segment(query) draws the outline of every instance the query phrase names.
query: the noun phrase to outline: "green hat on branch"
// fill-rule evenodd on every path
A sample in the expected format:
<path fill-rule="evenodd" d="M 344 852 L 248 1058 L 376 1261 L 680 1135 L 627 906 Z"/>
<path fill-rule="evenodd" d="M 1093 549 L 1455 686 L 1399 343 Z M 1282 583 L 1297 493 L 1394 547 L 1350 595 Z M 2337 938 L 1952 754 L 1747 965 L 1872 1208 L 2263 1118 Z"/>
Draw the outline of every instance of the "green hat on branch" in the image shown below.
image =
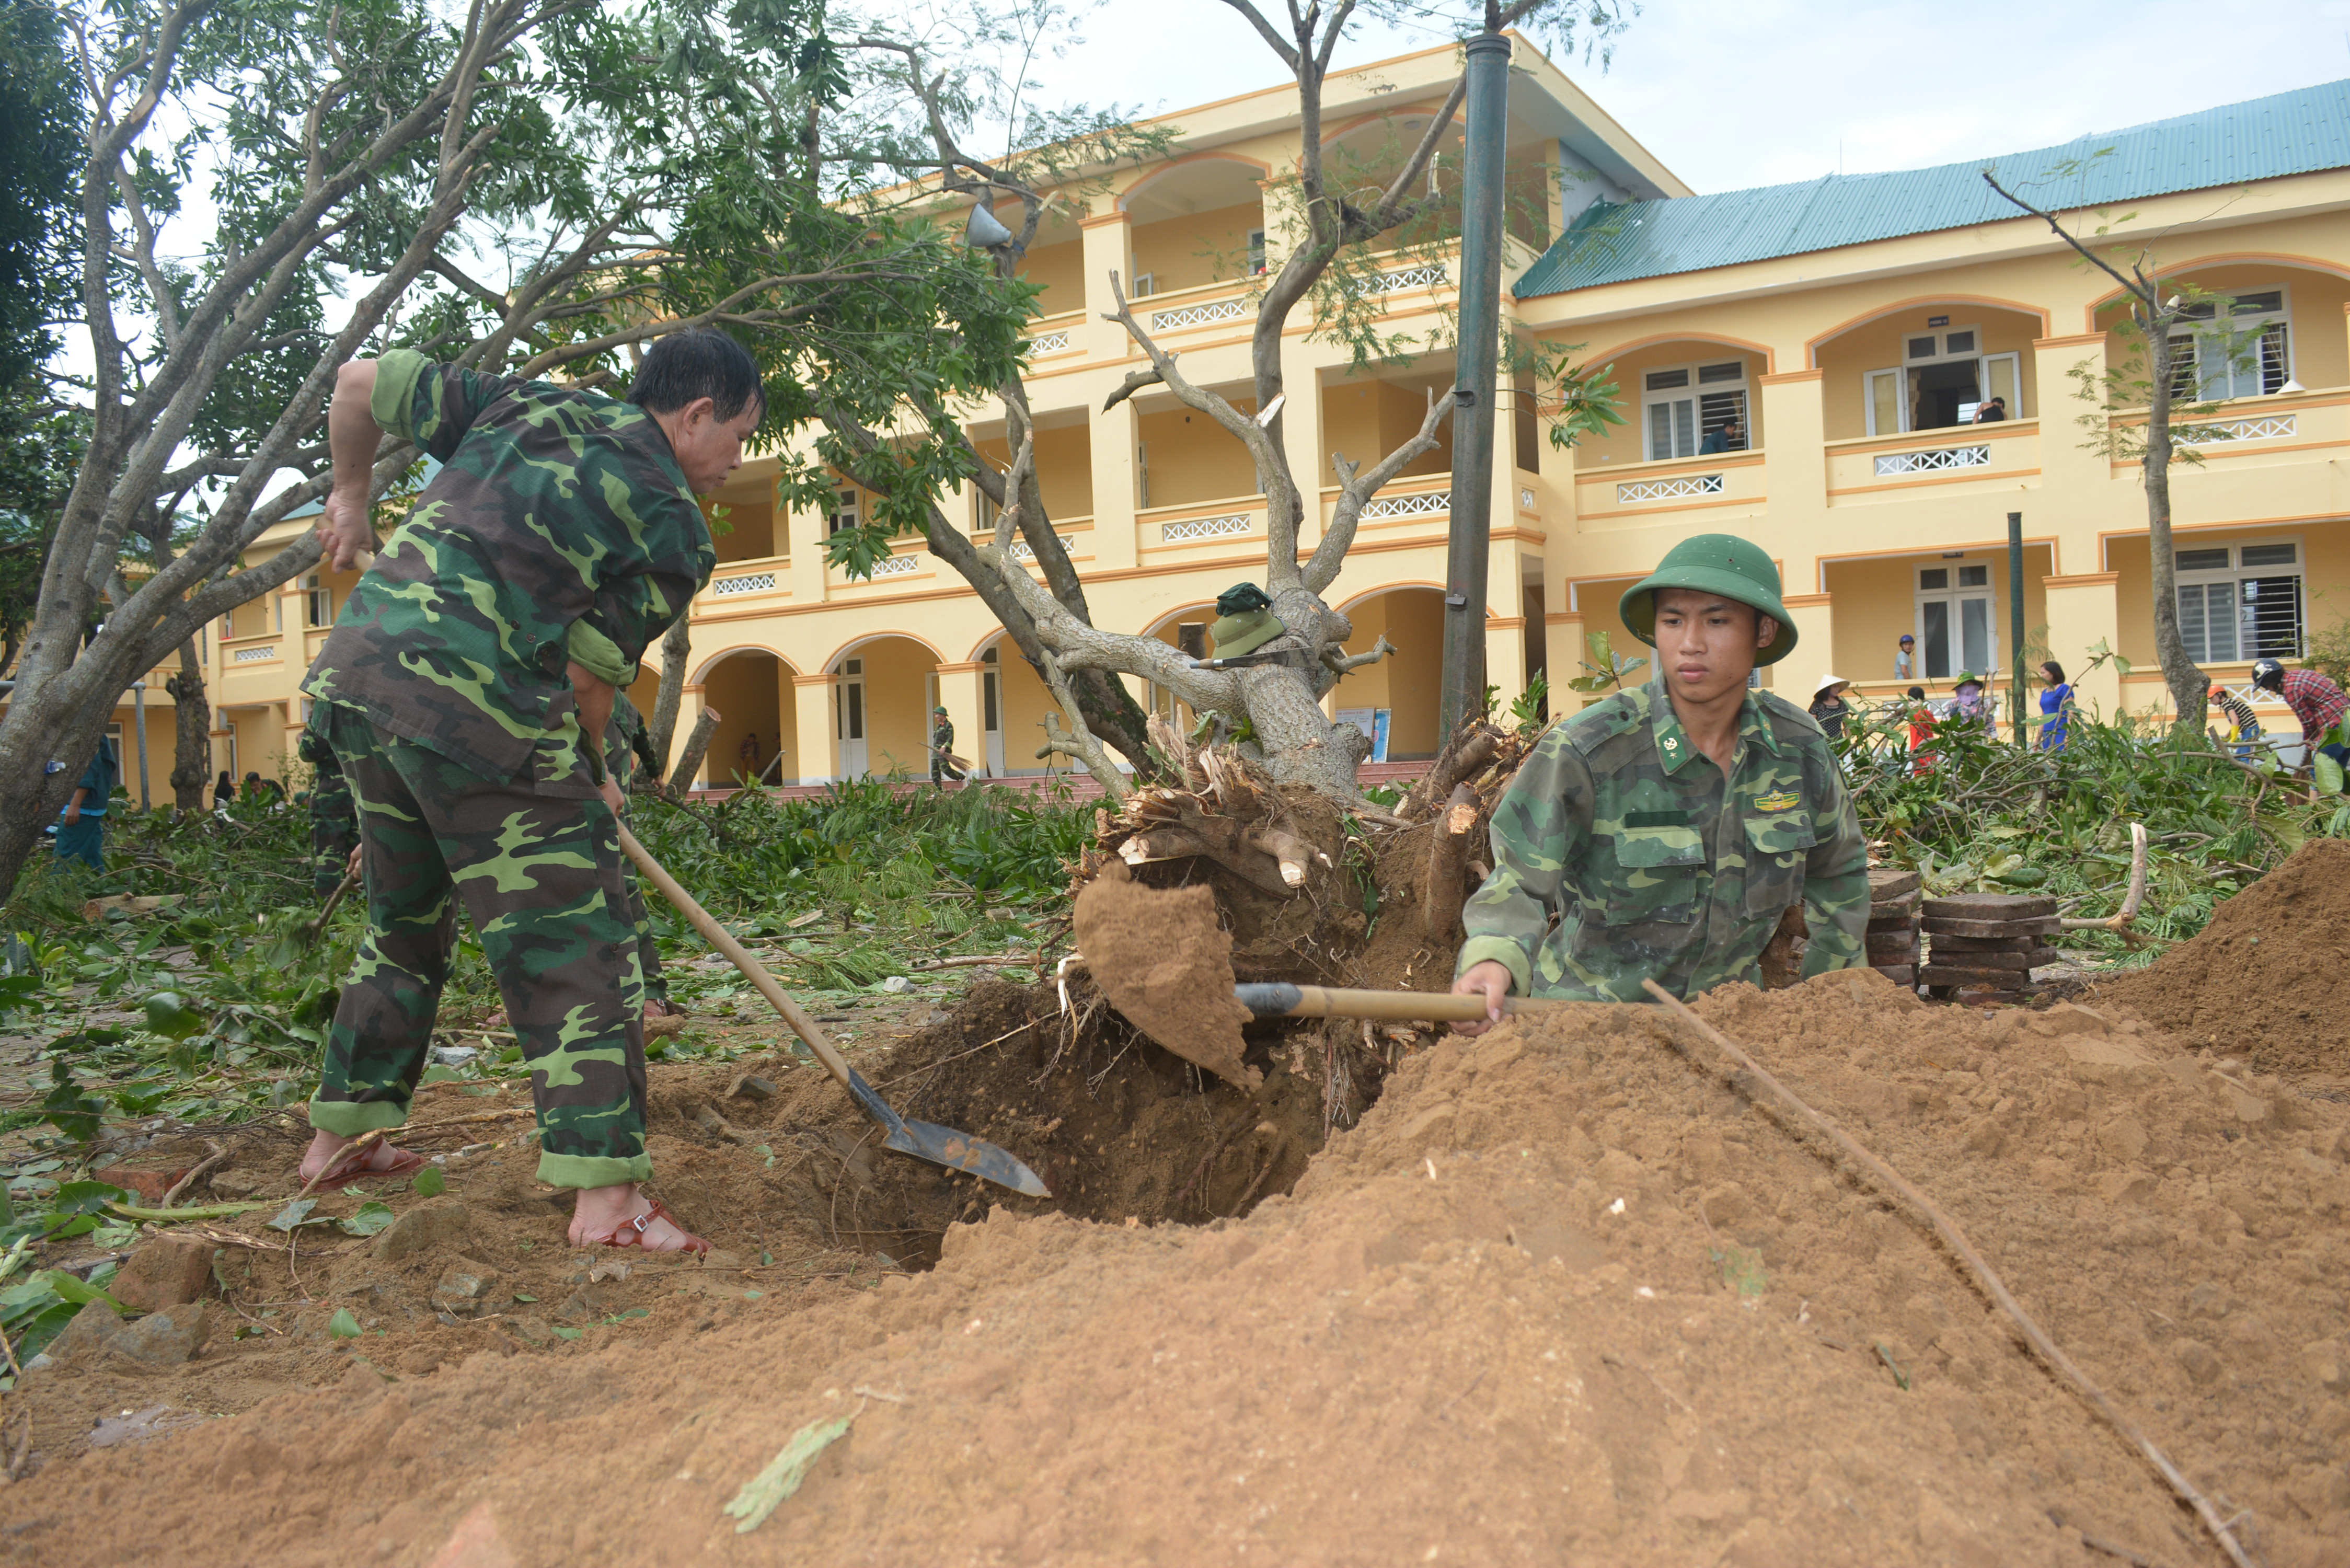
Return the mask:
<path fill-rule="evenodd" d="M 1716 595 L 1750 607 L 1773 618 L 1779 629 L 1776 638 L 1756 654 L 1757 665 L 1773 664 L 1794 651 L 1797 642 L 1797 630 L 1783 601 L 1780 575 L 1771 558 L 1757 545 L 1731 535 L 1716 534 L 1693 536 L 1672 548 L 1651 574 L 1622 595 L 1618 611 L 1626 628 L 1642 642 L 1655 646 L 1655 595 L 1659 589 L 1680 588 Z"/>

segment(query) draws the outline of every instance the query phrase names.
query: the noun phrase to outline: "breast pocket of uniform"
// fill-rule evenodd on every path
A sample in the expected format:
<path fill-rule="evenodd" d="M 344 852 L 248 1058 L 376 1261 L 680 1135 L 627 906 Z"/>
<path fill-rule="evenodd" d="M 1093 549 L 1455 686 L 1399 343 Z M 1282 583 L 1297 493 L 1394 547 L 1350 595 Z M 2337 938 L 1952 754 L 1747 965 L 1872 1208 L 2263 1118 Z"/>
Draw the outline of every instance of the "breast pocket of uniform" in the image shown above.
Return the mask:
<path fill-rule="evenodd" d="M 1808 810 L 1792 809 L 1751 816 L 1745 822 L 1747 872 L 1746 911 L 1752 917 L 1773 914 L 1800 900 L 1809 853 L 1817 840 Z"/>
<path fill-rule="evenodd" d="M 1633 814 L 1615 836 L 1612 851 L 1617 872 L 1601 892 L 1605 924 L 1614 926 L 1657 922 L 1684 923 L 1693 918 L 1698 874 L 1704 858 L 1702 841 L 1695 828 L 1681 821 L 1657 823 L 1641 821 L 1647 815 L 1679 817 L 1679 814 Z"/>

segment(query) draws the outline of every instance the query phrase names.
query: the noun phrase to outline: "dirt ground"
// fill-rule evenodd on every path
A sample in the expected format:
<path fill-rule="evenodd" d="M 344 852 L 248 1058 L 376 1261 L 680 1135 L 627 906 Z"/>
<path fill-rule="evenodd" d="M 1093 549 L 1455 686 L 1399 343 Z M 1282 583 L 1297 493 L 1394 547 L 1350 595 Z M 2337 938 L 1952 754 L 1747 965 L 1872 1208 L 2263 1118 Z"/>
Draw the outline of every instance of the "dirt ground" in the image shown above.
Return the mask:
<path fill-rule="evenodd" d="M 361 1241 L 329 1258 L 228 1251 L 240 1306 L 310 1292 L 258 1335 L 229 1341 L 239 1313 L 213 1303 L 205 1347 L 177 1368 L 71 1365 L 25 1378 L 45 1466 L 0 1496 L 0 1553 L 30 1563 L 432 1563 L 1367 1562 L 2079 1564 L 2209 1563 L 2217 1555 L 2150 1469 L 2031 1357 L 1925 1231 L 1682 1048 L 1652 1009 L 1583 1007 L 1403 1051 L 1377 1106 L 1294 1176 L 1291 1147 L 1318 1134 L 1326 1081 L 1303 1037 L 1251 1042 L 1266 1096 L 1257 1102 L 1096 1020 L 1072 1037 L 1049 990 L 991 985 L 890 1054 L 899 1109 L 997 1138 L 1047 1174 L 1058 1200 L 985 1202 L 962 1181 L 872 1150 L 815 1070 L 773 1063 L 658 1075 L 655 1153 L 670 1199 L 733 1256 L 704 1263 L 650 1262 L 601 1281 L 510 1148 L 453 1161 L 448 1195 L 395 1208 L 457 1214 L 397 1262 Z M 1871 975 L 1834 975 L 1775 994 L 1727 987 L 1700 1011 L 1942 1201 L 2051 1333 L 2213 1493 L 2273 1568 L 2335 1562 L 2350 1524 L 2345 1107 L 2234 1070 L 2120 1011 L 1983 1013 L 1927 1005 Z M 743 1534 L 721 1508 L 808 1422 L 855 1417 L 774 1517 Z M 92 1417 L 161 1407 L 217 1418 L 147 1441 L 87 1449 Z M 488 1271 L 508 1302 L 444 1324 L 428 1295 L 451 1273 Z M 367 1301 L 359 1340 L 324 1337 L 328 1301 Z M 744 1068 L 781 1085 L 768 1100 L 724 1092 Z"/>
<path fill-rule="evenodd" d="M 2280 868 L 2219 907 L 2205 931 L 2166 954 L 2158 964 L 2102 986 L 2102 994 L 2134 1007 L 2193 1044 L 2241 1059 L 2261 1071 L 2326 1075 L 2350 1086 L 2350 841 L 2314 838 L 2303 846 Z"/>

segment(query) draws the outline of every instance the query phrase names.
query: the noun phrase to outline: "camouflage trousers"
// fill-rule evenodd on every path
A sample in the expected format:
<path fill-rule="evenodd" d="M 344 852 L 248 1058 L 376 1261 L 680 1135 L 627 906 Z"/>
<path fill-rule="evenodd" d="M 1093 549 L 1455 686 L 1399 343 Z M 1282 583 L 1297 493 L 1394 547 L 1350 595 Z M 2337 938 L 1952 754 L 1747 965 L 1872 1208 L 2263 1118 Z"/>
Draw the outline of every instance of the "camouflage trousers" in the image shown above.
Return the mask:
<path fill-rule="evenodd" d="M 332 746 L 322 729 L 324 705 L 317 705 L 297 743 L 297 756 L 313 769 L 308 800 L 314 893 L 321 898 L 330 896 L 345 877 L 349 853 L 357 839 L 357 826 L 350 791 Z"/>
<path fill-rule="evenodd" d="M 325 731 L 357 800 L 369 923 L 327 1042 L 320 1086 L 308 1109 L 312 1127 L 348 1137 L 405 1121 L 447 976 L 460 898 L 479 934 L 531 1074 L 541 1143 L 537 1179 L 554 1187 L 591 1188 L 648 1179 L 639 938 L 612 815 L 601 800 L 545 796 L 516 782 L 487 780 L 427 749 L 380 731 L 357 711 L 320 703 Z"/>

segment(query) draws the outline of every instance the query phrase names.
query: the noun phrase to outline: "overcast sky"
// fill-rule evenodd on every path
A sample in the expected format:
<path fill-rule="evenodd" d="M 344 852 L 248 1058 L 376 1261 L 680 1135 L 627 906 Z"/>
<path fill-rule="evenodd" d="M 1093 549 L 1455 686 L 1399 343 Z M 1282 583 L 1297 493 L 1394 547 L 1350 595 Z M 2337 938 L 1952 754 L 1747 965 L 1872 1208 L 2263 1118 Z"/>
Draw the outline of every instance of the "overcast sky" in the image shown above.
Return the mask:
<path fill-rule="evenodd" d="M 1611 69 L 1563 61 L 1576 82 L 1695 191 L 1711 192 L 1844 171 L 1901 170 L 2020 151 L 2350 76 L 2350 0 L 2288 0 L 2247 10 L 2187 0 L 1965 2 L 1961 0 L 1649 0 L 1617 45 Z M 1286 73 L 1239 16 L 1210 0 L 1111 0 L 1082 25 L 1086 44 L 1037 68 L 1051 96 L 1166 112 L 1281 81 Z M 1340 63 L 1371 61 L 1440 41 L 1434 34 L 1365 28 Z"/>

